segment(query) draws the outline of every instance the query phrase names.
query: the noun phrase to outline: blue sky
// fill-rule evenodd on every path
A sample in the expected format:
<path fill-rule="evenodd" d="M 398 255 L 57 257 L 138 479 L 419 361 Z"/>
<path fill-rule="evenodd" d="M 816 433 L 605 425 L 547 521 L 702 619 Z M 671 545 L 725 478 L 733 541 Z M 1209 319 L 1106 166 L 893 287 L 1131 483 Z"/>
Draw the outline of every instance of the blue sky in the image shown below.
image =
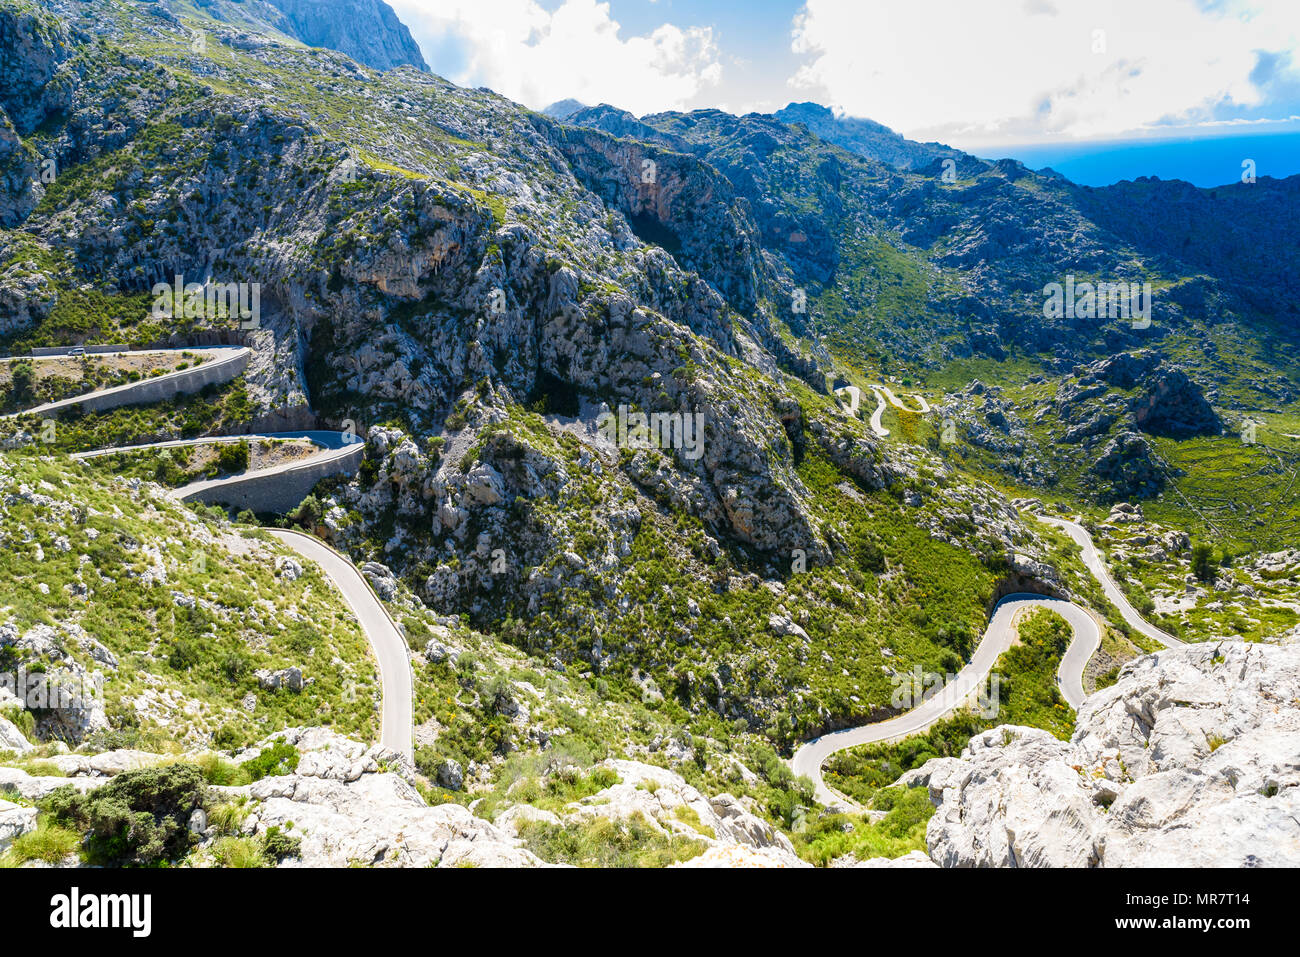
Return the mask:
<path fill-rule="evenodd" d="M 1221 140 L 1300 130 L 1300 0 L 750 0 L 744 3 L 703 0 L 390 0 L 419 43 L 435 71 L 461 84 L 490 87 L 535 109 L 569 96 L 587 103 L 608 102 L 639 115 L 660 110 L 715 107 L 738 113 L 775 110 L 791 101 L 810 100 L 881 122 L 912 138 L 940 141 L 984 155 L 1014 155 L 1022 148 L 1041 156 L 1071 156 L 1090 143 Z"/>

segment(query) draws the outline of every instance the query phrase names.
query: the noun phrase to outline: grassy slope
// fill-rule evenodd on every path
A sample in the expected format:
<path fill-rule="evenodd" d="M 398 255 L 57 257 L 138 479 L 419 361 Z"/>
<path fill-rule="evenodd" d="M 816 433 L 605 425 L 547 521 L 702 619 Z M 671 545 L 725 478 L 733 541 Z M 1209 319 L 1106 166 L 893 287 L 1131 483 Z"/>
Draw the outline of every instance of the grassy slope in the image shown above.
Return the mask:
<path fill-rule="evenodd" d="M 365 740 L 377 734 L 376 698 L 378 687 L 365 638 L 328 583 L 310 568 L 296 582 L 276 573 L 274 556 L 290 553 L 269 539 L 245 540 L 229 524 L 182 509 L 146 487 L 138 491 L 99 478 L 62 458 L 6 452 L 0 462 L 7 497 L 0 565 L 0 617 L 24 634 L 34 625 L 77 626 L 116 655 L 120 669 L 105 673 L 108 716 L 127 741 L 158 748 L 204 741 L 214 733 L 230 745 L 291 725 L 326 724 Z M 253 671 L 299 665 L 313 681 L 301 694 L 260 690 Z M 99 668 L 78 641 L 64 634 L 65 650 L 87 668 Z M 69 588 L 79 582 L 89 589 L 89 599 L 75 596 Z M 6 667 L 16 666 L 22 656 L 8 649 Z M 239 704 L 250 693 L 256 705 L 250 713 Z"/>

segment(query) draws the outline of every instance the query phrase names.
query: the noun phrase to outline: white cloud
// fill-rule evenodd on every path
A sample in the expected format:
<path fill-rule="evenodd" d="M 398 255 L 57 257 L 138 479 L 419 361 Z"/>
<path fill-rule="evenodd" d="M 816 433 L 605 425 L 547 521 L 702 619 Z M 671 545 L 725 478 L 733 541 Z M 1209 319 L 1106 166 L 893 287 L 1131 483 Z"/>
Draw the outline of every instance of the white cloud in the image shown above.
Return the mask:
<path fill-rule="evenodd" d="M 638 114 L 681 107 L 703 89 L 717 83 L 722 73 L 713 32 L 707 27 L 680 27 L 666 22 L 647 35 L 622 38 L 619 24 L 611 18 L 609 4 L 588 0 L 566 0 L 552 12 L 532 0 L 390 0 L 417 40 L 436 47 L 452 43 L 464 58 L 463 68 L 451 72 L 450 79 L 464 85 L 485 86 L 536 109 L 569 96 L 590 104 L 607 102 Z M 448 74 L 434 59 L 429 63 L 437 73 Z"/>
<path fill-rule="evenodd" d="M 1063 136 L 1089 138 L 1129 133 L 1165 123 L 1194 124 L 1257 111 L 1266 101 L 1259 54 L 1300 51 L 1300 5 L 1293 0 L 988 0 L 977 4 L 961 0 L 808 0 L 793 23 L 793 51 L 808 58 L 789 84 L 856 116 L 869 117 L 914 138 L 947 140 L 969 146 Z M 1300 56 L 1278 60 L 1290 78 Z"/>

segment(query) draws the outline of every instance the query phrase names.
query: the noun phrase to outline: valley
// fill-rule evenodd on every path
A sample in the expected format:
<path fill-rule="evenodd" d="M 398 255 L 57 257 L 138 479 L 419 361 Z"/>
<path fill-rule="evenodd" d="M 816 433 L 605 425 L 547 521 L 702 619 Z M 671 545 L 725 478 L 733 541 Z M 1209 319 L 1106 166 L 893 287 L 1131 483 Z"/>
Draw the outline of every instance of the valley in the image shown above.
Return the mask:
<path fill-rule="evenodd" d="M 1300 374 L 1294 285 L 1300 176 L 1206 190 L 1148 179 L 1099 188 L 896 134 L 809 103 L 739 117 L 715 108 L 645 114 L 578 104 L 560 119 L 442 77 L 386 3 L 352 0 L 310 17 L 293 0 L 0 0 L 0 420 L 0 673 L 58 677 L 83 689 L 70 709 L 46 709 L 0 683 L 0 864 L 146 866 L 1139 866 L 1144 859 L 1226 866 L 1297 863 L 1287 815 L 1300 794 L 1287 751 L 1300 716 Z M 165 834 L 124 849 L 91 839 L 103 801 L 142 801 Z M 1144 289 L 1141 318 L 1045 304 L 1074 280 Z M 982 801 L 1024 816 L 1019 840 L 963 812 Z M 898 691 L 915 674 L 936 694 L 900 705 Z M 161 790 L 180 795 L 166 813 L 146 802 Z"/>

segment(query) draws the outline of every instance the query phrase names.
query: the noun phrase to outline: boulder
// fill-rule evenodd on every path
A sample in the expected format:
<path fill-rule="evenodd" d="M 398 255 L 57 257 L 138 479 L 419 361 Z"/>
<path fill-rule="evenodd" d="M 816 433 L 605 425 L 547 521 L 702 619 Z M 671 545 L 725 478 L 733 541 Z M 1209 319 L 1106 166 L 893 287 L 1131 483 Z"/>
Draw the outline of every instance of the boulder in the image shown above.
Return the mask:
<path fill-rule="evenodd" d="M 448 759 L 439 764 L 436 771 L 436 782 L 438 786 L 449 790 L 458 791 L 463 787 L 464 773 L 460 763 L 454 760 Z"/>
<path fill-rule="evenodd" d="M 897 858 L 878 857 L 860 861 L 853 854 L 834 860 L 828 865 L 832 868 L 866 868 L 870 869 L 889 868 L 901 868 L 905 869 L 918 868 L 934 868 L 938 866 L 922 851 L 914 851 Z"/>
<path fill-rule="evenodd" d="M 0 853 L 3 853 L 16 838 L 35 830 L 37 822 L 37 808 L 0 800 Z"/>
<path fill-rule="evenodd" d="M 0 715 L 0 751 L 10 751 L 25 755 L 33 747 L 18 727 L 2 715 Z"/>
<path fill-rule="evenodd" d="M 382 600 L 391 602 L 396 598 L 398 590 L 397 582 L 394 573 L 385 565 L 373 561 L 364 563 L 360 570 Z"/>
<path fill-rule="evenodd" d="M 1104 447 L 1091 469 L 1092 473 L 1110 483 L 1110 488 L 1102 491 L 1101 498 L 1107 500 L 1154 497 L 1164 486 L 1166 479 L 1153 458 L 1153 450 L 1145 438 L 1131 431 L 1123 431 L 1110 440 Z"/>
<path fill-rule="evenodd" d="M 254 673 L 262 689 L 274 691 L 283 688 L 293 692 L 299 692 L 304 688 L 305 684 L 301 669 L 293 666 L 279 670 L 259 669 Z"/>
<path fill-rule="evenodd" d="M 1203 435 L 1219 435 L 1223 430 L 1222 422 L 1198 387 L 1181 368 L 1174 367 L 1161 367 L 1151 378 L 1144 392 L 1133 400 L 1130 406 L 1136 426 L 1146 433 L 1180 439 Z"/>

